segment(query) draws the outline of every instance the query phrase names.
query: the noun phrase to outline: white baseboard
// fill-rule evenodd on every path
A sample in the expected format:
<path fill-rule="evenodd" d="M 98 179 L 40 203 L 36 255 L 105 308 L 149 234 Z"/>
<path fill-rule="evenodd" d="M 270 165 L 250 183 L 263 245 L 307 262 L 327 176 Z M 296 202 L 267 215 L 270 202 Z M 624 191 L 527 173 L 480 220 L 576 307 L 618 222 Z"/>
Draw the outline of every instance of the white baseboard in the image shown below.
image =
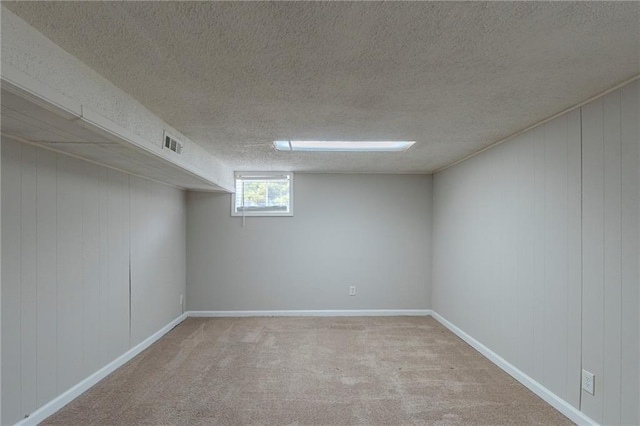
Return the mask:
<path fill-rule="evenodd" d="M 430 314 L 439 322 L 499 367 L 563 414 L 571 420 L 579 425 L 598 426 L 598 423 L 539 383 L 535 380 L 504 359 L 487 347 L 435 312 Z"/>
<path fill-rule="evenodd" d="M 187 311 L 157 332 L 110 363 L 51 401 L 38 409 L 28 417 L 18 422 L 16 426 L 34 426 L 59 410 L 111 373 L 147 348 L 188 317 L 233 317 L 278 316 L 334 317 L 347 316 L 431 316 L 495 364 L 574 422 L 580 425 L 599 426 L 596 422 L 530 377 L 481 343 L 435 312 L 428 309 L 416 310 L 309 310 L 255 311 Z"/>
<path fill-rule="evenodd" d="M 425 309 L 407 309 L 393 310 L 382 309 L 378 310 L 276 310 L 254 311 L 190 311 L 186 312 L 187 316 L 192 317 L 244 317 L 267 316 L 295 316 L 318 317 L 371 316 L 426 316 L 431 315 L 431 310 Z"/>
<path fill-rule="evenodd" d="M 184 313 L 161 329 L 102 368 L 46 404 L 35 411 L 28 417 L 18 422 L 15 426 L 34 426 L 41 422 L 62 408 L 108 375 L 140 353 L 163 336 L 181 322 L 188 316 Z"/>

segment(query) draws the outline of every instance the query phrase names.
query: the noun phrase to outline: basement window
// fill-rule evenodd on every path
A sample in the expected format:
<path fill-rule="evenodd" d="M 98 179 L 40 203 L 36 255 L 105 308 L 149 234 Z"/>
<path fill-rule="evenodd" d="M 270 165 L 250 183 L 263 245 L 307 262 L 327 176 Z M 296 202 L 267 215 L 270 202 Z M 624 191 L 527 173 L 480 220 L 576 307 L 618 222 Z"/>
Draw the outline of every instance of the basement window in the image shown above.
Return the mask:
<path fill-rule="evenodd" d="M 232 216 L 293 216 L 293 173 L 289 172 L 235 172 L 235 192 L 232 196 Z"/>

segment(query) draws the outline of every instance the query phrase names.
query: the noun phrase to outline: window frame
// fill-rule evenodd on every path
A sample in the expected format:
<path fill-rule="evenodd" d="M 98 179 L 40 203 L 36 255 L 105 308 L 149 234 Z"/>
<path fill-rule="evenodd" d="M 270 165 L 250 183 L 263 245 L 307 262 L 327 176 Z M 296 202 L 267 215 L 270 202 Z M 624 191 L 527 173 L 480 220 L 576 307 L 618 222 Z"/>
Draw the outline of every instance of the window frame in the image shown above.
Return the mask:
<path fill-rule="evenodd" d="M 234 191 L 231 195 L 231 217 L 293 217 L 294 197 L 294 172 L 234 172 Z M 261 178 L 274 179 L 279 177 L 286 177 L 289 181 L 289 206 L 288 211 L 236 211 L 236 191 L 235 191 L 239 179 L 244 179 L 248 180 Z"/>

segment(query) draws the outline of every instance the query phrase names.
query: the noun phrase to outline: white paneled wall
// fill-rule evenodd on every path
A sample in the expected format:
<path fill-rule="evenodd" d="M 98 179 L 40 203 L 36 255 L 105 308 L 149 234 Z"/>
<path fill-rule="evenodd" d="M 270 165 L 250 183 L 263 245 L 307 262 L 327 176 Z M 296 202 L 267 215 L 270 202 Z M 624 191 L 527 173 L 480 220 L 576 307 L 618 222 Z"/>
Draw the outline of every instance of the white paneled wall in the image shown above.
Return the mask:
<path fill-rule="evenodd" d="M 173 320 L 182 312 L 178 297 L 185 292 L 185 234 L 186 202 L 182 191 L 38 148 L 4 139 L 2 143 L 2 394 L 2 424 L 14 423 L 70 388 Z"/>
<path fill-rule="evenodd" d="M 582 107 L 583 133 L 583 292 L 582 341 L 582 367 L 596 375 L 596 394 L 582 393 L 582 411 L 602 424 L 638 424 L 640 420 L 638 409 L 639 364 L 638 337 L 639 318 L 638 313 L 638 242 L 639 216 L 638 203 L 640 186 L 639 179 L 639 153 L 640 149 L 639 114 L 640 84 L 636 82 Z"/>
<path fill-rule="evenodd" d="M 1 323 L 3 327 L 2 334 L 2 397 L 3 415 L 2 424 L 9 424 L 22 417 L 21 403 L 23 392 L 22 380 L 20 368 L 21 362 L 21 287 L 21 231 L 20 227 L 21 197 L 21 187 L 20 183 L 21 165 L 20 151 L 15 145 L 2 140 L 2 196 L 3 200 L 2 205 L 2 277 L 1 312 L 2 318 Z M 33 387 L 33 383 L 27 383 L 24 387 Z M 13 179 L 13 184 L 7 185 L 9 179 Z M 8 324 L 12 325 L 12 331 L 8 330 Z M 51 364 L 55 373 L 56 364 Z M 11 369 L 3 367 L 11 364 Z"/>
<path fill-rule="evenodd" d="M 580 112 L 574 111 L 521 136 L 436 175 L 434 183 L 434 277 L 433 302 L 434 310 L 478 340 L 512 364 L 576 407 L 579 403 L 580 349 Z"/>
<path fill-rule="evenodd" d="M 554 393 L 601 424 L 640 424 L 639 259 L 640 184 L 639 85 L 637 81 L 604 97 L 434 176 L 434 209 L 433 306 L 434 310 Z M 597 375 L 594 396 L 580 390 L 581 367 Z"/>

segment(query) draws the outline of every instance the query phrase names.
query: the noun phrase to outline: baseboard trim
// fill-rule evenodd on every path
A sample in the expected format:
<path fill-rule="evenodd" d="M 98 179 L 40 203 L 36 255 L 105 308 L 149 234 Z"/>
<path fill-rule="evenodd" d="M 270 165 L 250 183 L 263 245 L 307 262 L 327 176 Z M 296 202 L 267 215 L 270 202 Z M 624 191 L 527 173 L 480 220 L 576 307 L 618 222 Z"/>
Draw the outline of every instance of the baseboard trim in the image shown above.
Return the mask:
<path fill-rule="evenodd" d="M 254 311 L 190 311 L 186 312 L 187 316 L 192 317 L 246 317 L 269 316 L 279 316 L 330 317 L 361 316 L 427 316 L 431 315 L 431 310 L 425 309 L 419 309 L 393 310 L 382 309 L 378 310 L 276 310 Z"/>
<path fill-rule="evenodd" d="M 514 378 L 578 425 L 598 426 L 598 423 L 593 420 L 526 374 L 484 345 L 450 322 L 433 310 L 431 316 L 479 352 L 496 365 Z"/>
<path fill-rule="evenodd" d="M 580 425 L 598 426 L 598 423 L 593 420 L 510 363 L 437 313 L 428 309 L 415 309 L 411 310 L 291 310 L 249 311 L 187 311 L 148 338 L 68 390 L 35 411 L 28 417 L 18 422 L 14 426 L 35 426 L 59 410 L 93 386 L 108 375 L 143 351 L 188 317 L 241 317 L 274 316 L 334 317 L 357 316 L 431 316 L 495 364 L 563 414 L 576 423 Z"/>
<path fill-rule="evenodd" d="M 15 424 L 15 426 L 34 426 L 41 422 L 62 408 L 108 375 L 140 353 L 167 333 L 177 325 L 188 317 L 185 312 L 164 327 L 99 370 L 35 411 L 28 417 Z"/>

